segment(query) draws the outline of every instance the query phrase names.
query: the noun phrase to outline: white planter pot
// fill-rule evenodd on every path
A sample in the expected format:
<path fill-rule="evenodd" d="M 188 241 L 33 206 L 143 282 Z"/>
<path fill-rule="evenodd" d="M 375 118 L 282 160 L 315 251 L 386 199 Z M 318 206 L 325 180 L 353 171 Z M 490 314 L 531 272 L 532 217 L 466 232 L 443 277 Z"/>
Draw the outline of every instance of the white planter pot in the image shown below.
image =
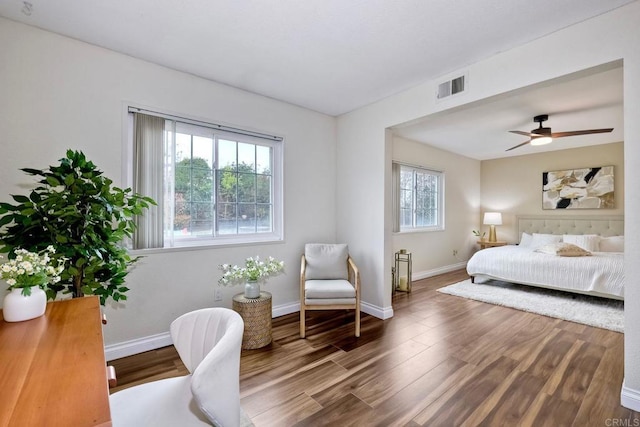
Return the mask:
<path fill-rule="evenodd" d="M 247 281 L 245 285 L 244 294 L 245 297 L 251 299 L 259 298 L 260 296 L 260 286 L 258 282 L 256 281 Z"/>
<path fill-rule="evenodd" d="M 42 316 L 45 312 L 47 300 L 46 294 L 39 286 L 34 286 L 30 288 L 31 290 L 31 295 L 27 296 L 22 295 L 22 288 L 17 288 L 13 289 L 5 296 L 3 304 L 3 316 L 5 321 L 10 322 L 16 322 L 28 320 Z"/>

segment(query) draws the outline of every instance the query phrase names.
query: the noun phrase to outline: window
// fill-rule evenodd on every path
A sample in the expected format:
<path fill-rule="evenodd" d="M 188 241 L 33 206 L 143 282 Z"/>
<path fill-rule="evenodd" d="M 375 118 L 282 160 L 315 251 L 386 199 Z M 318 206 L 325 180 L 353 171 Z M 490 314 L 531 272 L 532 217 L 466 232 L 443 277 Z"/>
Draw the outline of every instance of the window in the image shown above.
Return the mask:
<path fill-rule="evenodd" d="M 131 142 L 133 154 L 133 190 L 153 198 L 159 203 L 149 214 L 139 218 L 139 225 L 133 240 L 133 249 L 207 245 L 282 240 L 282 138 L 149 112 L 141 113 L 130 107 L 131 125 Z"/>
<path fill-rule="evenodd" d="M 424 168 L 397 163 L 393 163 L 394 193 L 394 231 L 429 230 L 444 230 L 444 207 L 443 200 L 444 176 L 442 172 L 431 170 Z"/>

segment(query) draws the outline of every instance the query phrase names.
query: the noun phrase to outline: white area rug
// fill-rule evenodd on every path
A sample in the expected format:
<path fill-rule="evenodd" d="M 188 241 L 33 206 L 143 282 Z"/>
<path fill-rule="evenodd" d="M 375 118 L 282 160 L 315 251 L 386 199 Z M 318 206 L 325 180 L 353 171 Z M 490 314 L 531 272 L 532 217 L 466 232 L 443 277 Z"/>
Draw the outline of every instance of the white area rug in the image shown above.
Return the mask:
<path fill-rule="evenodd" d="M 624 302 L 606 299 L 514 284 L 494 280 L 473 284 L 469 279 L 440 289 L 438 292 L 522 310 L 619 332 L 623 332 L 624 318 Z"/>

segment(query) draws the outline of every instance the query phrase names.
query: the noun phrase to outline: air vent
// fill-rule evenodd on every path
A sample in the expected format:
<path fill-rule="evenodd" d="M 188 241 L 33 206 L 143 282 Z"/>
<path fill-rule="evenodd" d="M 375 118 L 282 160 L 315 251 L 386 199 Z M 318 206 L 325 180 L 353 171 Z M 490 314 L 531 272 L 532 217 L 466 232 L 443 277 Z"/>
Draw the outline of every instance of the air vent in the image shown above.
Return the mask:
<path fill-rule="evenodd" d="M 440 84 L 438 86 L 437 99 L 442 99 L 454 95 L 461 93 L 465 90 L 465 75 L 463 75 L 458 77 Z"/>

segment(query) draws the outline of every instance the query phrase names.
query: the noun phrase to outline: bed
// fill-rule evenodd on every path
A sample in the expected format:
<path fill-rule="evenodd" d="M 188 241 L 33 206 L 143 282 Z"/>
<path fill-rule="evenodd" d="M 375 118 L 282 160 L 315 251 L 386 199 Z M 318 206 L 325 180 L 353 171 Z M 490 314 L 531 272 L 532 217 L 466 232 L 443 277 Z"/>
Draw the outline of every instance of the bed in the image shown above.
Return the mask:
<path fill-rule="evenodd" d="M 541 287 L 622 300 L 624 295 L 624 256 L 621 241 L 623 245 L 624 222 L 622 217 L 527 217 L 517 217 L 518 236 L 526 236 L 521 245 L 509 245 L 484 249 L 475 253 L 467 263 L 467 271 L 475 284 L 481 279 L 495 279 L 515 283 Z M 553 241 L 564 239 L 568 242 L 578 243 L 590 252 L 591 256 L 559 256 L 554 254 L 537 252 L 542 248 L 554 246 Z M 559 242 L 557 246 L 567 245 Z"/>

